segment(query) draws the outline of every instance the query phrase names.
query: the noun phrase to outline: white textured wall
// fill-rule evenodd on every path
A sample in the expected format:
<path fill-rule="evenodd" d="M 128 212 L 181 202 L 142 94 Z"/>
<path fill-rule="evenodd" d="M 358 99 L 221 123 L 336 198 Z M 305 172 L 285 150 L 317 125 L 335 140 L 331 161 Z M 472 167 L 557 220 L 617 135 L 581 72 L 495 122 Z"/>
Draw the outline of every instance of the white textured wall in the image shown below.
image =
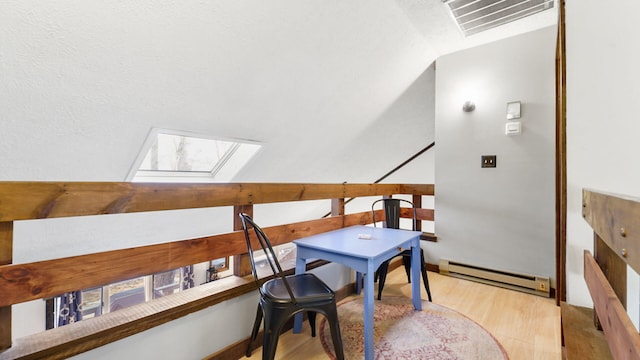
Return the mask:
<path fill-rule="evenodd" d="M 567 232 L 567 301 L 572 304 L 591 307 L 592 302 L 583 278 L 583 249 L 593 249 L 593 232 L 581 215 L 582 189 L 589 188 L 609 192 L 640 197 L 640 168 L 638 164 L 640 123 L 638 122 L 635 108 L 640 98 L 640 46 L 635 16 L 640 10 L 640 3 L 632 0 L 617 1 L 615 7 L 603 6 L 602 1 L 591 0 L 567 1 L 566 9 L 567 39 L 567 196 L 568 205 Z M 638 297 L 638 279 L 634 280 L 628 290 L 633 295 L 629 300 L 628 307 L 637 313 L 632 317 L 637 323 Z"/>
<path fill-rule="evenodd" d="M 428 246 L 430 261 L 437 263 L 440 258 L 496 269 L 555 278 L 555 180 L 554 173 L 555 135 L 554 60 L 556 27 L 548 28 L 444 56 L 437 60 L 436 93 L 436 177 L 435 228 L 439 242 Z M 506 104 L 511 101 L 522 101 L 522 134 L 518 136 L 505 136 Z M 497 168 L 481 168 L 481 155 L 497 155 Z M 477 106 L 474 112 L 464 113 L 461 108 L 465 100 L 474 100 Z"/>

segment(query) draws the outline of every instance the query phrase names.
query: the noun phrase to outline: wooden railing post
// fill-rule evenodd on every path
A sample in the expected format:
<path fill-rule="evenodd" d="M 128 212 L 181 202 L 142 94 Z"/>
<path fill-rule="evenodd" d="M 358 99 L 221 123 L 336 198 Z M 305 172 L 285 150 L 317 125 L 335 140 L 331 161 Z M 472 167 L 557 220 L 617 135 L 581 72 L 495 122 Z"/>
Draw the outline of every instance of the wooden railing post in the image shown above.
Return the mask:
<path fill-rule="evenodd" d="M 343 198 L 333 198 L 331 201 L 331 216 L 341 216 L 345 215 L 345 199 Z M 342 226 L 344 226 L 344 220 L 343 218 L 343 222 Z"/>
<path fill-rule="evenodd" d="M 422 195 L 412 195 L 412 201 L 416 209 L 421 209 L 422 207 Z M 422 221 L 416 221 L 416 231 L 422 231 Z"/>
<path fill-rule="evenodd" d="M 242 277 L 252 274 L 252 269 L 250 261 L 248 254 L 242 254 L 240 255 L 235 255 L 233 258 L 234 275 Z M 238 215 L 241 213 L 245 213 L 252 217 L 253 217 L 253 205 L 247 204 L 249 205 L 238 205 L 233 207 L 233 227 L 234 231 L 243 230 L 242 221 Z"/>
<path fill-rule="evenodd" d="M 0 265 L 12 264 L 13 244 L 13 221 L 9 222 L 0 222 Z M 11 328 L 12 321 L 11 312 L 11 305 L 8 306 L 0 307 L 0 351 L 10 348 L 12 343 Z"/>

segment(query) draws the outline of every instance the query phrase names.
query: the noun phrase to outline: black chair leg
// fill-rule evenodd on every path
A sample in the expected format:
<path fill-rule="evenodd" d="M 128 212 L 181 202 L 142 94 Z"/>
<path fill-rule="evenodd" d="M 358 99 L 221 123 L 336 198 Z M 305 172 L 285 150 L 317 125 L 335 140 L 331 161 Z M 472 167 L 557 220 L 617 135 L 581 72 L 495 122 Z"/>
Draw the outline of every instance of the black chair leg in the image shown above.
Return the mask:
<path fill-rule="evenodd" d="M 307 314 L 308 314 L 308 318 L 311 329 L 311 333 L 312 337 L 315 337 L 316 335 L 316 326 L 315 328 L 316 321 L 316 317 L 317 313 L 314 311 L 308 311 Z"/>
<path fill-rule="evenodd" d="M 265 327 L 263 330 L 263 351 L 262 360 L 274 360 L 277 347 L 279 336 L 282 329 L 289 317 L 290 313 L 288 309 L 267 308 L 264 313 L 265 321 Z"/>
<path fill-rule="evenodd" d="M 262 307 L 261 309 L 260 303 L 257 308 L 257 312 L 254 324 L 247 349 L 246 352 L 246 357 L 250 357 L 252 352 L 252 345 L 256 339 L 258 334 L 259 329 L 263 316 Z"/>
<path fill-rule="evenodd" d="M 337 360 L 344 360 L 344 354 L 343 345 L 339 325 L 337 312 L 337 308 L 335 304 L 333 304 L 326 309 L 326 313 L 325 315 L 330 326 L 330 330 Z"/>
<path fill-rule="evenodd" d="M 428 301 L 432 303 L 432 298 L 430 290 L 429 284 L 426 267 L 426 263 L 424 257 L 424 253 L 421 249 L 421 269 L 423 281 L 428 297 Z"/>
<path fill-rule="evenodd" d="M 411 255 L 406 256 L 406 255 L 402 257 L 402 259 L 406 274 L 407 274 L 408 283 L 411 283 Z"/>
<path fill-rule="evenodd" d="M 384 261 L 380 266 L 377 271 L 379 275 L 378 284 L 378 294 L 377 299 L 381 301 L 381 296 L 383 288 L 385 283 L 389 265 L 389 261 Z"/>

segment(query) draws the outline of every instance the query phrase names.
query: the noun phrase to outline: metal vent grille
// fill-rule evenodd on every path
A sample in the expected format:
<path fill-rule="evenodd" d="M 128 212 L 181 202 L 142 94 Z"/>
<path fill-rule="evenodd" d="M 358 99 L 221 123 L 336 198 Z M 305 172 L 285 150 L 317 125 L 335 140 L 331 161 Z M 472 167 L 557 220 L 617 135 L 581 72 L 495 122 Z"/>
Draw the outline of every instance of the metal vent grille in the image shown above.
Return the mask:
<path fill-rule="evenodd" d="M 505 24 L 534 14 L 554 7 L 554 0 L 443 0 L 448 6 L 461 31 L 467 36 L 471 35 Z"/>

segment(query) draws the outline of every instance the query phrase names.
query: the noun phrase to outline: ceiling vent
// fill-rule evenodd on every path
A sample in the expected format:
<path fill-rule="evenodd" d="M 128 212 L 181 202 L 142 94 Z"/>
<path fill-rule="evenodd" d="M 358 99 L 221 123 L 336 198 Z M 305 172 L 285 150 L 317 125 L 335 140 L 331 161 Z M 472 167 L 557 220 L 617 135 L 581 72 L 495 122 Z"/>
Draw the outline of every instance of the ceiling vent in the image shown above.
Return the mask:
<path fill-rule="evenodd" d="M 467 36 L 471 35 L 505 24 L 534 14 L 554 7 L 554 0 L 442 0 L 449 8 L 461 31 Z"/>

